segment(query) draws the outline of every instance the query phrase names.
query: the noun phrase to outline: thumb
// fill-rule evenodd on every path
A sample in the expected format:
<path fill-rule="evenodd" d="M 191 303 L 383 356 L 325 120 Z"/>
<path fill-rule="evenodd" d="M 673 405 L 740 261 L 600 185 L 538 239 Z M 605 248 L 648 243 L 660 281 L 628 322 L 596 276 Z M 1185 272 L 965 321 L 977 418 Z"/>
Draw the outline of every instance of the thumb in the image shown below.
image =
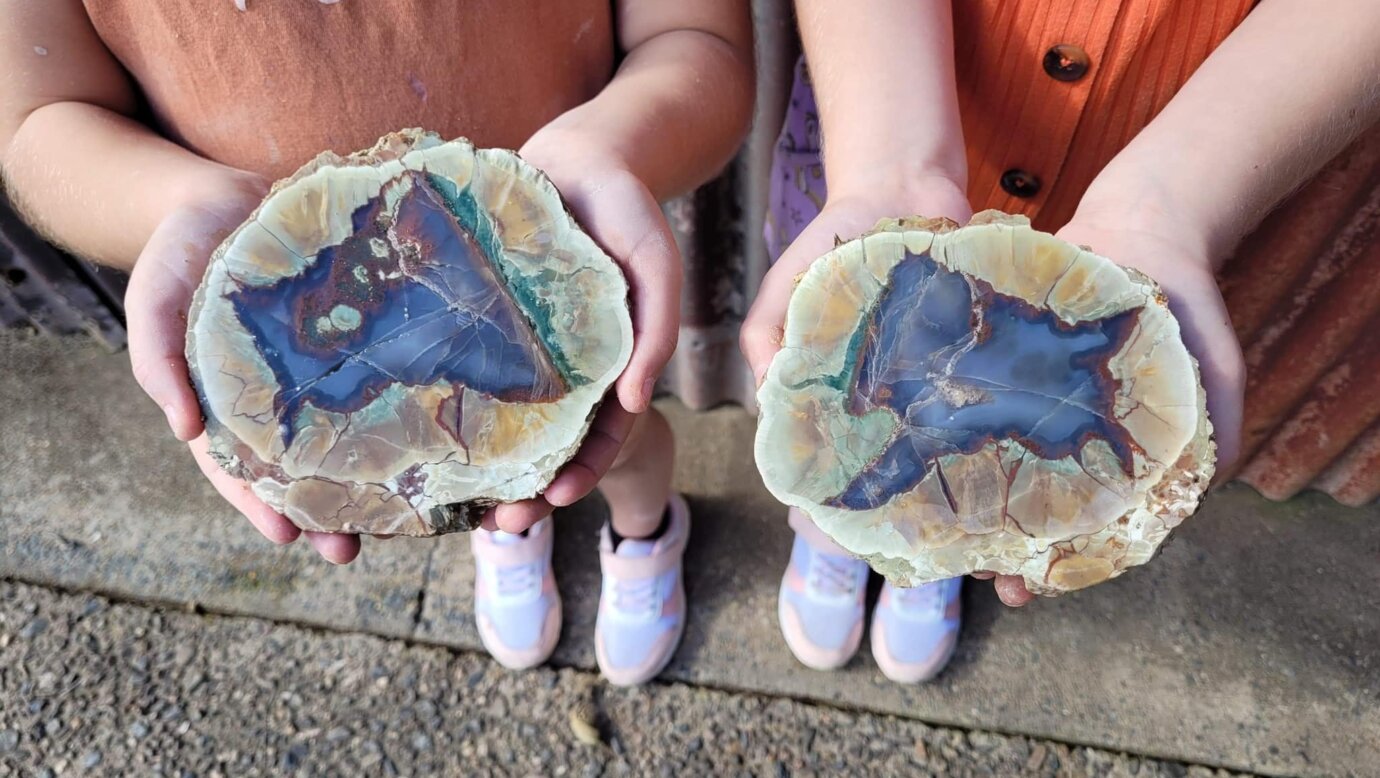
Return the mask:
<path fill-rule="evenodd" d="M 785 251 L 764 277 L 755 299 L 740 329 L 740 349 L 752 371 L 758 386 L 762 383 L 772 359 L 782 348 L 785 323 L 790 301 L 798 276 L 833 247 L 835 240 L 835 228 L 842 225 L 831 224 L 829 219 L 821 217 L 810 224 Z"/>
<path fill-rule="evenodd" d="M 682 276 L 679 250 L 659 205 L 644 185 L 631 174 L 622 173 L 609 176 L 589 188 L 572 187 L 562 190 L 572 211 L 588 233 L 621 267 L 628 282 L 634 337 L 633 351 L 628 365 L 617 381 L 615 389 L 620 405 L 631 413 L 641 413 L 649 407 L 655 382 L 676 348 L 679 332 Z"/>
<path fill-rule="evenodd" d="M 160 406 L 175 437 L 186 442 L 198 437 L 203 428 L 201 409 L 192 387 L 185 355 L 189 308 L 214 249 L 252 209 L 253 193 L 246 193 L 244 202 L 228 201 L 215 207 L 187 207 L 174 212 L 164 219 L 149 239 L 135 264 L 125 296 L 131 365 L 135 378 L 146 393 Z"/>
<path fill-rule="evenodd" d="M 781 349 L 784 335 L 784 323 L 790 290 L 780 293 L 774 293 L 764 284 L 758 294 L 758 298 L 742 325 L 740 332 L 740 349 L 752 372 L 756 385 L 760 387 L 764 380 L 768 368 L 776 353 Z"/>
<path fill-rule="evenodd" d="M 145 259 L 137 263 L 130 280 L 125 299 L 131 365 L 134 376 L 144 392 L 160 406 L 174 435 L 181 441 L 191 441 L 202 432 L 201 409 L 191 385 L 185 354 L 185 343 L 188 311 L 194 287 L 187 278 L 146 254 Z"/>

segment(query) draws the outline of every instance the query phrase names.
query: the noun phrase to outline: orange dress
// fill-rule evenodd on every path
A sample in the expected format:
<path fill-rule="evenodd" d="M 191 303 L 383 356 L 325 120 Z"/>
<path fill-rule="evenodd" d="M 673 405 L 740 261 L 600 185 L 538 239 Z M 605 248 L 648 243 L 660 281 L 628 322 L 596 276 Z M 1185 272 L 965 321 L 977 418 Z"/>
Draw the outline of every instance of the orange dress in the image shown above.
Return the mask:
<path fill-rule="evenodd" d="M 327 5 L 311 0 L 248 0 L 243 12 L 230 0 L 84 0 L 96 33 L 134 79 L 161 133 L 206 158 L 273 178 L 285 177 L 324 150 L 348 153 L 371 146 L 381 135 L 406 127 L 423 127 L 447 137 L 465 136 L 480 145 L 516 148 L 547 121 L 594 96 L 612 78 L 615 56 L 613 9 L 607 0 L 512 0 L 454 3 L 423 0 L 353 0 Z"/>
<path fill-rule="evenodd" d="M 969 168 L 968 196 L 975 210 L 993 209 L 1028 215 L 1036 227 L 1053 232 L 1070 220 L 1084 192 L 1104 166 L 1164 107 L 1195 70 L 1248 13 L 1256 0 L 956 0 L 953 4 L 958 94 Z M 768 252 L 777 257 L 819 211 L 828 194 L 820 153 L 820 123 L 806 63 L 801 59 L 775 154 L 767 230 Z"/>
<path fill-rule="evenodd" d="M 1092 179 L 1169 101 L 1203 61 L 1247 15 L 1257 0 L 958 0 L 953 3 L 960 104 L 970 169 L 969 194 L 974 207 L 1028 214 L 1041 229 L 1056 229 L 1068 221 Z"/>

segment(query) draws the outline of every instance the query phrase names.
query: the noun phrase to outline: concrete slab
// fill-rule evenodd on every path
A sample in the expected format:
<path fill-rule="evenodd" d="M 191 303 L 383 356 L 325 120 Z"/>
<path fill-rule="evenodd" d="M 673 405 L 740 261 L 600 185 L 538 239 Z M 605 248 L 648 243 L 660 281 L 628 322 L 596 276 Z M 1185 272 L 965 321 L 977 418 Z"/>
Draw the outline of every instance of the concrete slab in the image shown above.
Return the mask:
<path fill-rule="evenodd" d="M 0 750 L 0 776 L 117 775 L 316 776 L 767 776 L 859 774 L 975 778 L 982 776 L 1188 778 L 1233 778 L 1223 771 L 1007 735 L 933 727 L 914 720 L 849 711 L 797 701 L 669 683 L 634 689 L 607 688 L 591 673 L 568 668 L 509 673 L 485 655 L 403 643 L 371 635 L 331 633 L 252 618 L 182 613 L 0 581 Z"/>
<path fill-rule="evenodd" d="M 985 585 L 969 586 L 964 637 L 951 667 L 934 685 L 910 688 L 889 683 L 866 654 L 839 673 L 810 672 L 792 661 L 776 631 L 774 595 L 791 539 L 780 508 L 762 488 L 751 460 L 752 419 L 736 408 L 697 414 L 663 401 L 682 444 L 676 484 L 689 495 L 696 518 L 687 563 L 691 615 L 683 647 L 667 676 L 696 684 L 804 698 L 964 727 L 1018 733 L 1180 760 L 1282 774 L 1372 775 L 1380 759 L 1380 610 L 1372 606 L 1380 582 L 1380 509 L 1347 510 L 1316 494 L 1283 504 L 1268 503 L 1243 486 L 1221 490 L 1152 565 L 1103 586 L 1017 611 L 1004 609 Z M 274 550 L 223 510 L 127 375 L 126 360 L 70 341 L 0 340 L 0 513 L 0 576 L 169 600 L 193 599 L 216 609 L 414 638 L 464 648 L 478 648 L 470 607 L 472 566 L 465 537 L 369 544 L 361 563 L 339 571 L 315 560 L 304 549 Z M 566 627 L 557 663 L 592 668 L 591 634 L 598 590 L 595 536 L 604 508 L 596 497 L 560 515 L 556 565 L 566 606 Z"/>
<path fill-rule="evenodd" d="M 142 394 L 131 376 L 127 354 L 109 354 L 84 338 L 38 338 L 0 332 L 0 575 L 145 599 L 199 603 L 209 608 L 403 637 L 412 633 L 431 545 L 423 541 L 403 539 L 374 544 L 361 563 L 342 570 L 322 561 L 302 542 L 283 549 L 269 544 L 219 498 L 200 473 L 184 447 L 172 438 L 158 408 Z"/>

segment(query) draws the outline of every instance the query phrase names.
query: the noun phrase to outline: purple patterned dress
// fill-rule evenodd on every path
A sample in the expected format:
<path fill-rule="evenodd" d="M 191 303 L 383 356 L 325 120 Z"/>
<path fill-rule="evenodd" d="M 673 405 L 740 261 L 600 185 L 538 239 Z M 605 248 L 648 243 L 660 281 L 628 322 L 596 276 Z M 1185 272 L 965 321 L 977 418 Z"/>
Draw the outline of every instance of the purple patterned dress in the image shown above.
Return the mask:
<path fill-rule="evenodd" d="M 819 114 L 806 63 L 803 57 L 796 64 L 794 82 L 785 118 L 774 152 L 768 205 L 764 233 L 770 258 L 773 263 L 820 212 L 826 200 L 826 185 L 821 155 Z"/>

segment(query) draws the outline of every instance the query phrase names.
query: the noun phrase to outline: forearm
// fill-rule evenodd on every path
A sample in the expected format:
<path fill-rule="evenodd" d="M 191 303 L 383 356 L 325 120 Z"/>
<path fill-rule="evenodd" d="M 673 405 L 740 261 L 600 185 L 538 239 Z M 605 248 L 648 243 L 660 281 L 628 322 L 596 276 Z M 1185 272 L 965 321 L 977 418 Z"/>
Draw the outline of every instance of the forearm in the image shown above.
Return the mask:
<path fill-rule="evenodd" d="M 156 135 L 152 130 L 108 109 L 80 102 L 56 102 L 36 108 L 23 119 L 0 156 L 0 167 L 9 194 L 23 214 L 42 234 L 72 251 L 100 263 L 129 269 L 158 224 L 170 213 L 193 204 L 243 199 L 262 194 L 262 184 L 256 178 L 204 159 Z"/>
<path fill-rule="evenodd" d="M 734 45 L 715 35 L 697 30 L 681 29 L 662 33 L 633 48 L 610 83 L 594 99 L 556 118 L 522 151 L 539 166 L 610 161 L 571 159 L 572 155 L 596 154 L 608 157 L 637 176 L 660 201 L 691 190 L 720 171 L 738 148 L 750 120 L 753 97 L 752 50 Z"/>
<path fill-rule="evenodd" d="M 1323 9 L 1309 0 L 1265 0 L 1201 67 L 1162 112 L 1093 182 L 1074 220 L 1094 221 L 1104 217 L 1160 220 L 1178 224 L 1185 240 L 1197 241 L 1203 255 L 1219 264 L 1272 207 L 1380 116 L 1380 4 L 1369 0 L 1336 0 Z"/>
<path fill-rule="evenodd" d="M 862 13 L 855 3 L 842 0 L 796 0 L 799 25 L 822 122 L 824 163 L 831 193 L 884 187 L 904 190 L 937 175 L 966 188 L 967 168 L 955 79 L 951 0 L 873 0 Z"/>

